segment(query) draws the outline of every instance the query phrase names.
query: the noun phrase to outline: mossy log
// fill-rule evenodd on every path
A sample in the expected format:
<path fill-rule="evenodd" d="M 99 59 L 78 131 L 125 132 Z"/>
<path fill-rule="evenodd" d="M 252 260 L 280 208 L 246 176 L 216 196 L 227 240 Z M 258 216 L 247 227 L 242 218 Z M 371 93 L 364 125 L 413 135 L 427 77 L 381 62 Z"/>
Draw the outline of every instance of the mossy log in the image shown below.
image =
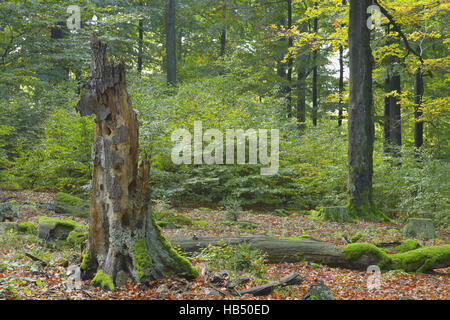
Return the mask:
<path fill-rule="evenodd" d="M 360 270 L 365 270 L 371 265 L 377 265 L 383 270 L 392 270 L 397 269 L 409 272 L 425 272 L 433 269 L 450 267 L 450 245 L 420 248 L 403 253 L 389 254 L 372 244 L 364 243 L 354 243 L 343 247 L 311 239 L 291 240 L 276 239 L 261 235 L 253 235 L 251 236 L 240 236 L 219 238 L 215 237 L 195 238 L 168 238 L 172 245 L 187 253 L 198 252 L 210 245 L 218 245 L 218 241 L 231 245 L 236 245 L 245 242 L 249 244 L 252 249 L 259 249 L 266 253 L 267 263 L 274 263 L 308 261 L 332 266 Z"/>
<path fill-rule="evenodd" d="M 112 279 L 114 284 L 121 283 L 130 277 L 137 282 L 143 282 L 171 275 L 195 277 L 197 272 L 186 259 L 178 254 L 161 234 L 160 229 L 155 223 L 150 211 L 149 200 L 149 184 L 150 164 L 146 158 L 139 164 L 138 126 L 137 113 L 132 107 L 131 99 L 127 92 L 126 86 L 125 61 L 115 63 L 106 58 L 106 45 L 94 35 L 91 41 L 91 70 L 90 77 L 83 89 L 84 93 L 76 107 L 81 116 L 95 114 L 95 130 L 90 223 L 88 253 L 83 256 L 82 269 L 84 279 L 91 278 L 96 274 L 103 279 L 107 276 Z"/>

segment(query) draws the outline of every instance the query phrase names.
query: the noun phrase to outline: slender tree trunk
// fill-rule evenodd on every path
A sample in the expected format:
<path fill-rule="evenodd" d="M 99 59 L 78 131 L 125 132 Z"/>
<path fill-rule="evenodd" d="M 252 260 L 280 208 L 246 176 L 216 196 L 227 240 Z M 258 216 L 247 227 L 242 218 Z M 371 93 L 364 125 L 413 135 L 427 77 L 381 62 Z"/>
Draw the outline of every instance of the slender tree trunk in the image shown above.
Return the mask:
<path fill-rule="evenodd" d="M 167 80 L 171 85 L 175 85 L 177 80 L 176 77 L 176 39 L 175 16 L 175 0 L 166 0 L 165 16 L 166 24 L 166 50 L 167 76 Z"/>
<path fill-rule="evenodd" d="M 220 51 L 219 56 L 223 56 L 225 55 L 226 45 L 226 28 L 223 28 L 220 34 Z"/>
<path fill-rule="evenodd" d="M 297 72 L 297 121 L 302 125 L 304 125 L 306 121 L 306 73 L 304 69 L 300 66 L 299 65 Z"/>
<path fill-rule="evenodd" d="M 139 30 L 138 49 L 137 69 L 138 73 L 141 74 L 143 66 L 143 23 L 143 19 L 140 19 L 139 22 L 138 30 Z"/>
<path fill-rule="evenodd" d="M 416 158 L 418 155 L 418 150 L 422 147 L 423 143 L 423 121 L 420 119 L 423 113 L 422 110 L 422 99 L 424 92 L 422 67 L 419 67 L 416 71 L 415 75 L 414 88 L 414 94 L 415 98 L 414 101 L 415 105 L 414 108 L 415 126 L 414 130 L 415 152 Z"/>
<path fill-rule="evenodd" d="M 293 61 L 292 57 L 289 57 L 288 61 L 287 80 L 288 81 L 287 88 L 287 97 L 288 101 L 287 110 L 287 114 L 288 118 L 292 117 L 292 95 L 291 97 L 292 89 L 292 77 L 293 65 Z M 287 0 L 288 10 L 288 30 L 290 30 L 292 26 L 292 0 Z M 291 36 L 289 36 L 288 39 L 288 48 L 289 48 L 293 46 L 293 40 Z"/>
<path fill-rule="evenodd" d="M 76 109 L 82 115 L 96 114 L 92 184 L 91 209 L 88 253 L 84 256 L 82 267 L 85 277 L 90 277 L 96 272 L 101 275 L 105 274 L 114 284 L 122 283 L 131 277 L 136 283 L 159 278 L 171 274 L 183 275 L 187 277 L 195 276 L 196 272 L 187 260 L 177 254 L 161 234 L 151 215 L 149 203 L 149 162 L 145 159 L 138 166 L 138 126 L 137 115 L 133 108 L 126 88 L 125 65 L 123 61 L 117 64 L 105 59 L 106 47 L 94 34 L 91 43 L 91 51 L 92 57 L 90 78 L 84 87 L 85 93 L 78 103 Z"/>
<path fill-rule="evenodd" d="M 343 53 L 343 47 L 342 44 L 339 48 L 339 99 L 338 120 L 338 126 L 340 127 L 342 126 L 343 114 L 343 103 L 344 83 L 344 74 Z"/>
<path fill-rule="evenodd" d="M 313 50 L 313 72 L 312 99 L 312 121 L 314 126 L 317 126 L 317 122 L 318 102 L 317 83 L 318 79 L 317 56 L 317 50 Z M 317 35 L 318 30 L 318 17 L 314 18 L 314 31 Z"/>
<path fill-rule="evenodd" d="M 393 155 L 398 156 L 401 154 L 399 152 L 402 144 L 401 137 L 401 106 L 399 102 L 399 97 L 393 96 L 393 94 L 390 98 L 390 110 L 389 108 L 390 116 L 390 140 L 393 147 L 395 147 L 395 152 L 393 149 Z M 395 91 L 397 95 L 401 93 L 401 80 L 400 73 L 397 71 L 391 76 L 390 81 L 390 90 L 391 92 Z"/>
<path fill-rule="evenodd" d="M 384 153 L 388 155 L 391 151 L 390 144 L 391 146 L 390 135 L 390 130 L 391 132 L 390 125 L 390 96 L 389 98 L 388 94 L 390 91 L 390 81 L 389 70 L 384 81 L 384 89 L 385 93 L 384 104 L 384 118 L 383 145 Z"/>
<path fill-rule="evenodd" d="M 373 111 L 372 78 L 373 59 L 370 44 L 370 33 L 367 27 L 367 9 L 371 0 L 350 0 L 349 29 L 350 78 L 349 83 L 350 92 L 348 129 L 348 209 L 351 216 L 373 218 L 376 214 L 372 197 L 373 158 L 374 132 Z"/>

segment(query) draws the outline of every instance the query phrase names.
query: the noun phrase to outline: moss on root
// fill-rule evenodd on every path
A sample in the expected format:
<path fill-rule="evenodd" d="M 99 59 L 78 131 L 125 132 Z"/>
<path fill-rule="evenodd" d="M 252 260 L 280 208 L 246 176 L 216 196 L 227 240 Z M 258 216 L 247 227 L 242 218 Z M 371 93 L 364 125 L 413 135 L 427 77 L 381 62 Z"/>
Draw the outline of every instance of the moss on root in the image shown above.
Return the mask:
<path fill-rule="evenodd" d="M 80 268 L 81 270 L 86 271 L 88 269 L 90 262 L 90 255 L 88 251 L 86 251 L 82 256 L 82 260 Z"/>
<path fill-rule="evenodd" d="M 402 270 L 408 272 L 425 272 L 431 270 L 437 266 L 446 266 L 450 265 L 450 245 L 437 246 L 431 247 L 425 247 L 401 253 L 389 255 L 381 249 L 372 244 L 364 243 L 356 243 L 348 245 L 343 249 L 348 260 L 357 261 L 363 256 L 376 257 L 378 261 L 377 265 L 384 270 Z"/>
<path fill-rule="evenodd" d="M 137 270 L 138 274 L 138 276 L 140 279 L 144 277 L 147 269 L 153 267 L 153 263 L 148 251 L 147 245 L 143 239 L 139 239 L 139 240 L 135 242 L 133 249 L 133 258 L 134 266 Z"/>
<path fill-rule="evenodd" d="M 114 284 L 110 276 L 103 272 L 103 270 L 99 269 L 94 278 L 92 279 L 91 284 L 98 286 L 99 286 L 104 289 L 108 289 L 112 291 L 115 289 Z"/>
<path fill-rule="evenodd" d="M 159 232 L 159 239 L 166 250 L 167 250 L 170 257 L 173 261 L 174 265 L 173 264 L 173 269 L 177 271 L 177 275 L 184 277 L 188 279 L 193 279 L 198 276 L 198 272 L 196 268 L 190 263 L 188 259 L 187 259 L 176 251 L 169 242 L 163 235 L 161 229 L 155 222 L 152 215 L 152 222 L 154 226 Z"/>

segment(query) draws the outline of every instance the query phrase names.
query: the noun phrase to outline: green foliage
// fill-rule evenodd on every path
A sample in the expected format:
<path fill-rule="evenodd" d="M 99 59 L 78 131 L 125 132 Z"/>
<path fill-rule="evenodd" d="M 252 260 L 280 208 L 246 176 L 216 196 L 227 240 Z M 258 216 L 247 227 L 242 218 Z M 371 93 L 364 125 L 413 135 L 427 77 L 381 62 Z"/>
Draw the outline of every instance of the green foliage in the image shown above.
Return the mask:
<path fill-rule="evenodd" d="M 249 272 L 258 277 L 262 277 L 265 273 L 266 269 L 264 264 L 265 258 L 264 254 L 259 250 L 252 250 L 249 244 L 245 243 L 242 243 L 238 245 L 228 245 L 220 240 L 217 245 L 212 245 L 210 244 L 198 254 L 198 258 L 206 261 L 210 269 L 217 270 L 227 270 L 235 273 L 238 272 Z"/>
<path fill-rule="evenodd" d="M 225 208 L 224 212 L 226 220 L 234 221 L 236 222 L 243 213 L 243 212 L 240 201 L 234 198 L 225 198 L 221 203 Z"/>

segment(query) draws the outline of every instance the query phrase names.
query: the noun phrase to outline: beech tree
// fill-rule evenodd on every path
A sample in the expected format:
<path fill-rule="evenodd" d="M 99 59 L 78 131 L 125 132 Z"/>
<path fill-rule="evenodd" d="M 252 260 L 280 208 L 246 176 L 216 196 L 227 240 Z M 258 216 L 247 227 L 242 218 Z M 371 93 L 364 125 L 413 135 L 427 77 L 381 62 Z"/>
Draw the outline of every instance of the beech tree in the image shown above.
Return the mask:
<path fill-rule="evenodd" d="M 184 276 L 188 278 L 196 276 L 197 272 L 185 258 L 177 254 L 161 233 L 150 212 L 148 183 L 150 167 L 149 162 L 146 158 L 138 164 L 139 155 L 137 114 L 134 110 L 126 88 L 125 65 L 122 59 L 118 64 L 108 60 L 106 56 L 106 46 L 94 34 L 91 40 L 91 66 L 90 77 L 84 88 L 84 93 L 76 107 L 81 116 L 95 114 L 95 131 L 90 223 L 88 252 L 84 254 L 82 268 L 86 279 L 98 272 L 94 280 L 98 280 L 102 286 L 114 287 L 112 283 L 122 283 L 131 278 L 137 282 L 147 281 L 173 274 Z"/>
<path fill-rule="evenodd" d="M 370 0 L 350 0 L 349 31 L 348 35 L 350 60 L 349 65 L 350 72 L 349 87 L 350 92 L 348 116 L 348 208 L 351 215 L 361 217 L 373 217 L 375 212 L 372 195 L 373 158 L 374 136 L 372 80 L 373 59 L 370 44 L 370 32 L 367 26 L 367 8 L 370 4 Z"/>

